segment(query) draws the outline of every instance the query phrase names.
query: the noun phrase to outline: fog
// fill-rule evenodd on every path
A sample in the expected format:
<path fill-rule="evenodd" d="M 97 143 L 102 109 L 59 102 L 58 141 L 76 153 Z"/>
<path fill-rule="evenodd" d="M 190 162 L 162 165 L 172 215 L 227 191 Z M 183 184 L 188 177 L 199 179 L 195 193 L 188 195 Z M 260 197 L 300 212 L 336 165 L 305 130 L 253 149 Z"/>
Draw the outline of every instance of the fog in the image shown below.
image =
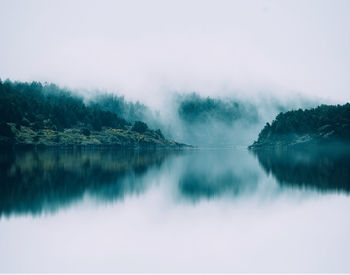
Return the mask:
<path fill-rule="evenodd" d="M 128 99 L 140 100 L 153 107 L 159 107 L 171 90 L 179 93 L 196 91 L 204 96 L 230 96 L 235 93 L 252 97 L 262 94 L 273 94 L 281 97 L 294 93 L 340 102 L 349 101 L 350 43 L 350 20 L 349 15 L 350 5 L 348 1 L 236 1 L 91 1 L 37 1 L 1 0 L 0 29 L 2 36 L 0 47 L 0 78 L 24 81 L 46 81 L 73 88 L 86 89 L 104 89 L 126 95 Z"/>
<path fill-rule="evenodd" d="M 254 98 L 248 98 L 242 95 L 220 96 L 203 96 L 199 93 L 194 92 L 190 93 L 169 93 L 166 100 L 161 101 L 161 107 L 157 109 L 146 105 L 142 102 L 136 101 L 130 101 L 119 95 L 97 91 L 84 98 L 89 103 L 96 104 L 104 110 L 113 112 L 131 122 L 132 123 L 139 120 L 146 122 L 151 129 L 160 129 L 165 136 L 180 142 L 196 146 L 205 147 L 216 147 L 245 146 L 250 145 L 257 138 L 258 134 L 265 124 L 272 121 L 278 113 L 301 108 L 309 108 L 318 106 L 322 101 L 312 99 L 302 95 L 295 95 L 289 98 L 281 98 L 274 96 L 262 96 Z"/>
<path fill-rule="evenodd" d="M 206 97 L 202 96 L 197 93 L 190 94 L 174 94 L 171 100 L 166 106 L 173 106 L 165 110 L 164 113 L 158 112 L 157 120 L 160 124 L 154 124 L 154 128 L 159 126 L 166 135 L 179 141 L 197 146 L 223 147 L 230 146 L 243 146 L 250 145 L 257 138 L 258 134 L 266 122 L 271 122 L 278 113 L 293 109 L 316 107 L 321 102 L 304 96 L 295 96 L 286 101 L 274 96 L 270 97 L 263 96 L 262 98 L 250 99 L 241 95 L 234 95 L 223 97 Z M 152 118 L 148 121 L 152 122 Z"/>

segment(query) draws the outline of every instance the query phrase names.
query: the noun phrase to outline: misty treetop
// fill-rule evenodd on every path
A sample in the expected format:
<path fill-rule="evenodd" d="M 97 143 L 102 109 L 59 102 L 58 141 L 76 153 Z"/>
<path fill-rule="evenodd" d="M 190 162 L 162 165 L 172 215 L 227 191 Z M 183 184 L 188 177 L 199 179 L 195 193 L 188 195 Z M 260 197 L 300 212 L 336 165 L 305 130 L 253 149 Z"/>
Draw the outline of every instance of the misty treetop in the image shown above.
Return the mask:
<path fill-rule="evenodd" d="M 150 109 L 146 106 L 138 101 L 136 103 L 125 100 L 124 96 L 120 96 L 112 94 L 100 94 L 93 99 L 91 103 L 103 110 L 108 111 L 114 113 L 128 121 L 132 122 L 144 120 L 146 117 L 151 117 L 152 113 Z"/>
<path fill-rule="evenodd" d="M 103 126 L 117 128 L 123 128 L 130 123 L 111 112 L 102 110 L 95 104 L 86 105 L 81 97 L 76 96 L 66 89 L 63 89 L 53 84 L 42 84 L 39 82 L 26 83 L 18 82 L 12 82 L 7 80 L 3 82 L 0 79 L 0 116 L 2 122 L 12 122 L 18 125 L 29 126 L 39 129 L 45 127 L 51 129 L 60 130 L 80 125 L 86 127 L 90 127 L 95 130 L 100 130 Z"/>
<path fill-rule="evenodd" d="M 178 113 L 180 118 L 185 122 L 190 124 L 199 123 L 204 123 L 210 121 L 217 122 L 221 122 L 227 125 L 231 125 L 238 120 L 242 120 L 250 122 L 258 122 L 258 114 L 257 110 L 254 106 L 247 103 L 243 103 L 231 99 L 209 98 L 211 97 L 204 98 L 193 92 L 192 94 L 180 97 L 179 100 Z"/>
<path fill-rule="evenodd" d="M 287 143 L 299 143 L 307 141 L 333 141 L 350 142 L 350 104 L 348 103 L 344 105 L 321 105 L 316 108 L 306 109 L 305 110 L 299 109 L 278 114 L 274 121 L 271 124 L 267 123 L 260 133 L 257 140 L 252 147 L 266 144 Z"/>

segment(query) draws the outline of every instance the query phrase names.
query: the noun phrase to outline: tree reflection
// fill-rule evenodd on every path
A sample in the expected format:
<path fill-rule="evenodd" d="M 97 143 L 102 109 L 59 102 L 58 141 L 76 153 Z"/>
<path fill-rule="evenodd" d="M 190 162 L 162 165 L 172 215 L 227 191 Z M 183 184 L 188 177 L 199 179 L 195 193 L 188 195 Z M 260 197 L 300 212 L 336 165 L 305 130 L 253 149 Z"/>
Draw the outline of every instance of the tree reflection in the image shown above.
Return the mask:
<path fill-rule="evenodd" d="M 9 151 L 0 153 L 0 216 L 15 214 L 29 214 L 36 215 L 46 211 L 54 211 L 63 206 L 68 205 L 83 198 L 86 194 L 107 200 L 122 200 L 126 194 L 140 194 L 147 188 L 147 182 L 140 180 L 150 168 L 159 168 L 167 156 L 175 152 L 167 151 L 133 151 L 111 150 L 72 150 L 68 151 L 56 150 L 46 150 L 40 151 L 31 150 L 27 151 Z"/>
<path fill-rule="evenodd" d="M 324 192 L 329 191 L 333 191 L 349 193 L 350 189 L 350 149 L 343 147 L 334 147 L 332 148 L 307 148 L 296 150 L 289 149 L 283 150 L 258 150 L 254 152 L 264 170 L 268 173 L 273 175 L 281 186 L 290 186 L 300 188 L 309 188 Z"/>

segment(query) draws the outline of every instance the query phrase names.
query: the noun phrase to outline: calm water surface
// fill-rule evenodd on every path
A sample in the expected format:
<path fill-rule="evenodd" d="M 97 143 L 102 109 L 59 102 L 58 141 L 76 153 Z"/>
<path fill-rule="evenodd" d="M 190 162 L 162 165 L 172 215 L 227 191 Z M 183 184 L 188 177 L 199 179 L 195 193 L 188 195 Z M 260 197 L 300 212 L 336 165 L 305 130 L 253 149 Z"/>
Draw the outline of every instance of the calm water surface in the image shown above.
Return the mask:
<path fill-rule="evenodd" d="M 350 154 L 341 150 L 311 152 L 299 151 L 268 151 L 253 153 L 243 149 L 207 149 L 182 152 L 144 152 L 105 150 L 45 151 L 29 151 L 1 152 L 0 160 L 0 272 L 213 272 L 275 272 L 350 272 Z"/>

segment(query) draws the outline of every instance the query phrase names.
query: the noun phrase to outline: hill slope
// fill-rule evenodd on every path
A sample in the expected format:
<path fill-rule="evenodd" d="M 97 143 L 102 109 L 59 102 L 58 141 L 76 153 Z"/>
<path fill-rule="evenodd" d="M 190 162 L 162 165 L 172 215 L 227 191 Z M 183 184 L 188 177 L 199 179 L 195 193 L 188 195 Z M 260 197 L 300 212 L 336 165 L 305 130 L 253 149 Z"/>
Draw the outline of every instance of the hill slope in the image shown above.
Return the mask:
<path fill-rule="evenodd" d="M 291 146 L 315 144 L 314 145 L 329 143 L 350 143 L 350 104 L 334 106 L 332 105 L 322 105 L 312 109 L 289 111 L 284 113 L 280 113 L 271 124 L 267 123 L 258 136 L 258 140 L 253 143 L 249 148 L 253 149 L 261 147 Z"/>
<path fill-rule="evenodd" d="M 60 88 L 52 84 L 42 84 L 38 82 L 26 83 L 6 81 L 4 82 L 0 81 L 0 144 L 19 145 L 67 146 L 74 145 L 111 145 L 123 147 L 182 147 L 183 145 L 164 138 L 160 130 L 155 131 L 148 128 L 147 124 L 140 121 L 134 122 L 134 125 L 110 111 L 104 110 L 95 103 L 85 104 L 82 98 L 78 97 L 68 90 Z"/>

